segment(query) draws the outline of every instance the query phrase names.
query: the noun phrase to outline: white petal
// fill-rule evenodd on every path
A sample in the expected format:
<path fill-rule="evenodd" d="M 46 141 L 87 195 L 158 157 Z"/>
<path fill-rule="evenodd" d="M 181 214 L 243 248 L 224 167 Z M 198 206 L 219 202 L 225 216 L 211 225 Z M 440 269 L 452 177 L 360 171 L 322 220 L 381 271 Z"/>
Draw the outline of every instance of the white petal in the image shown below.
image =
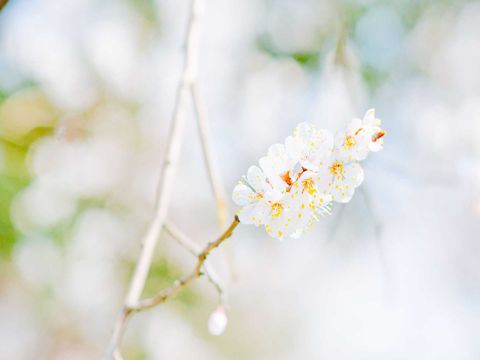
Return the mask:
<path fill-rule="evenodd" d="M 333 176 L 327 166 L 323 166 L 319 168 L 320 169 L 316 172 L 316 176 L 314 178 L 315 184 L 318 192 L 323 195 L 325 196 L 329 194 L 330 194 L 331 188 L 333 181 Z"/>
<path fill-rule="evenodd" d="M 284 144 L 274 144 L 269 147 L 268 151 L 267 156 L 271 158 L 273 162 L 278 163 L 282 163 L 286 161 L 287 156 Z"/>
<path fill-rule="evenodd" d="M 278 169 L 277 163 L 271 157 L 267 156 L 268 157 L 262 157 L 259 161 L 260 166 L 264 172 L 271 186 L 275 189 L 279 191 L 283 191 L 286 189 L 287 185 L 280 176 L 287 170 L 285 169 Z"/>
<path fill-rule="evenodd" d="M 302 122 L 304 123 L 301 123 L 296 127 L 294 131 L 294 135 L 295 137 L 304 138 L 310 138 L 314 136 L 316 131 L 316 129 L 314 125 L 310 123 L 306 122 Z"/>
<path fill-rule="evenodd" d="M 238 205 L 243 206 L 251 203 L 255 197 L 255 193 L 247 186 L 245 184 L 239 183 L 234 187 L 232 198 L 234 202 Z"/>
<path fill-rule="evenodd" d="M 237 213 L 237 215 L 241 223 L 246 224 L 257 224 L 259 220 L 257 214 L 257 204 L 252 203 L 240 209 Z"/>
<path fill-rule="evenodd" d="M 347 126 L 347 132 L 350 134 L 355 134 L 362 126 L 362 120 L 358 119 L 359 118 L 355 118 L 351 120 L 351 121 Z"/>
<path fill-rule="evenodd" d="M 267 217 L 270 213 L 271 208 L 270 206 L 265 199 L 263 199 L 257 203 L 255 209 L 254 219 L 253 220 L 255 225 L 258 226 L 264 224 Z"/>
<path fill-rule="evenodd" d="M 350 201 L 354 193 L 354 187 L 349 186 L 344 182 L 336 180 L 333 186 L 331 194 L 332 194 L 333 201 L 341 203 L 345 203 Z"/>
<path fill-rule="evenodd" d="M 316 206 L 314 197 L 308 193 L 308 192 L 304 191 L 297 195 L 293 198 L 290 205 L 290 209 L 287 220 L 289 220 L 289 225 L 291 228 L 289 232 L 291 234 L 300 234 L 304 232 L 307 228 L 315 211 Z"/>
<path fill-rule="evenodd" d="M 364 124 L 368 125 L 372 125 L 374 124 L 376 119 L 375 116 L 375 109 L 372 108 L 368 110 L 364 116 L 363 121 Z"/>
<path fill-rule="evenodd" d="M 269 220 L 265 224 L 265 228 L 268 234 L 272 237 L 282 240 L 292 232 L 289 228 L 289 223 L 287 219 L 286 211 L 283 211 L 280 215 L 274 216 L 270 216 Z"/>
<path fill-rule="evenodd" d="M 364 178 L 364 172 L 360 164 L 356 163 L 350 163 L 350 164 L 344 166 L 345 172 L 344 176 L 345 178 L 345 182 L 350 186 L 357 187 L 363 182 Z"/>
<path fill-rule="evenodd" d="M 343 148 L 344 143 L 345 139 L 345 135 L 346 136 L 344 132 L 337 132 L 335 135 L 334 141 L 334 145 L 336 149 L 340 149 Z"/>
<path fill-rule="evenodd" d="M 302 144 L 300 140 L 296 137 L 290 136 L 286 138 L 285 143 L 285 149 L 288 156 L 292 159 L 300 159 L 302 151 Z"/>
<path fill-rule="evenodd" d="M 256 212 L 255 211 L 255 204 L 250 204 L 240 209 L 237 213 L 237 215 L 241 223 L 246 224 L 253 224 L 254 222 Z"/>
<path fill-rule="evenodd" d="M 247 172 L 246 178 L 250 185 L 258 192 L 263 193 L 268 190 L 268 184 L 266 181 L 266 176 L 258 166 L 250 166 Z"/>
<path fill-rule="evenodd" d="M 383 149 L 383 139 L 380 139 L 375 142 L 370 143 L 369 148 L 369 150 L 373 152 L 377 152 Z"/>

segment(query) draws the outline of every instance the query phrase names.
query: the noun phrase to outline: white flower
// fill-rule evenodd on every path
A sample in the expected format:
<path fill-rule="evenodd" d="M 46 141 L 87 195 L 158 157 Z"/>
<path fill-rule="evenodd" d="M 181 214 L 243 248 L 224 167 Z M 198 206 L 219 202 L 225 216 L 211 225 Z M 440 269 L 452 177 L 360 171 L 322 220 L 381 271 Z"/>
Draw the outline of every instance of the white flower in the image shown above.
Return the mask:
<path fill-rule="evenodd" d="M 244 182 L 239 182 L 233 191 L 233 200 L 237 205 L 244 206 L 237 214 L 242 223 L 259 225 L 263 224 L 265 217 L 269 210 L 268 208 L 267 197 L 271 198 L 277 196 L 277 197 L 281 196 L 281 193 L 276 194 L 270 184 L 267 182 L 264 174 L 260 168 L 256 166 L 251 166 L 248 170 Z"/>
<path fill-rule="evenodd" d="M 288 152 L 287 154 L 286 148 L 284 144 L 276 144 L 269 147 L 267 156 L 263 157 L 259 161 L 260 166 L 264 172 L 270 184 L 278 191 L 285 191 L 291 184 L 294 180 L 293 177 L 297 174 L 294 174 L 295 165 L 298 163 L 298 159 L 292 158 Z"/>
<path fill-rule="evenodd" d="M 318 182 L 323 182 L 327 181 L 327 184 L 322 186 L 329 186 L 332 200 L 339 203 L 344 203 L 349 202 L 354 194 L 355 188 L 359 186 L 364 180 L 364 172 L 358 162 L 346 161 L 338 157 L 334 154 L 331 159 L 327 162 L 327 166 L 323 167 L 319 173 L 319 178 Z"/>
<path fill-rule="evenodd" d="M 364 116 L 363 123 L 367 130 L 366 132 L 369 134 L 369 150 L 375 152 L 379 151 L 379 150 L 383 149 L 384 138 L 385 132 L 380 128 L 381 124 L 381 120 L 375 117 L 375 110 L 370 108 Z"/>
<path fill-rule="evenodd" d="M 317 131 L 312 125 L 304 123 L 299 126 L 295 136 L 289 138 L 291 147 L 281 144 L 277 144 L 270 147 L 266 157 L 261 158 L 259 162 L 267 178 L 267 182 L 272 185 L 274 195 L 266 198 L 269 208 L 268 213 L 264 220 L 265 229 L 270 236 L 280 239 L 300 233 L 317 219 L 318 209 L 328 204 L 332 200 L 327 187 L 319 188 L 315 183 L 316 173 L 305 168 L 318 169 L 323 158 L 330 155 L 327 153 L 332 151 L 333 137 L 325 131 Z"/>
<path fill-rule="evenodd" d="M 331 202 L 345 203 L 350 201 L 356 189 L 364 180 L 364 173 L 358 161 L 365 159 L 370 151 L 377 151 L 382 148 L 384 132 L 380 127 L 380 120 L 376 119 L 373 110 L 369 110 L 363 120 L 357 119 L 352 120 L 345 132 L 338 133 L 335 138 L 326 130 L 316 129 L 314 125 L 307 123 L 302 123 L 295 129 L 294 134 L 286 139 L 285 144 L 275 144 L 270 147 L 266 156 L 259 160 L 260 167 L 253 166 L 248 169 L 246 177 L 234 188 L 233 200 L 242 207 L 237 213 L 241 222 L 264 226 L 266 231 L 270 236 L 280 239 L 287 237 L 298 237 L 311 227 L 322 215 L 329 214 Z"/>
<path fill-rule="evenodd" d="M 306 123 L 302 123 L 294 129 L 294 135 L 287 138 L 285 142 L 286 150 L 288 155 L 300 163 L 301 167 L 308 170 L 317 170 L 319 165 L 324 159 L 328 158 L 333 148 L 333 137 L 331 133 L 322 129 L 316 129 L 313 124 Z"/>
<path fill-rule="evenodd" d="M 365 159 L 370 151 L 378 151 L 382 149 L 384 132 L 380 127 L 381 121 L 375 118 L 375 113 L 374 109 L 369 109 L 362 120 L 357 118 L 352 120 L 347 127 L 347 131 L 337 133 L 335 137 L 335 150 L 340 158 L 347 161 L 360 161 Z"/>

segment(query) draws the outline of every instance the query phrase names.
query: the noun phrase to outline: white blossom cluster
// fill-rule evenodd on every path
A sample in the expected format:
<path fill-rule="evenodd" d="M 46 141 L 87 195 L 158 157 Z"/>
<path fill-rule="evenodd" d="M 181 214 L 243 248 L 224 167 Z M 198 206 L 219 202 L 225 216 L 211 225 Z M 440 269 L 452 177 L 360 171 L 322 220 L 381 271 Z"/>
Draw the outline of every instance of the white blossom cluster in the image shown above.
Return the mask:
<path fill-rule="evenodd" d="M 346 203 L 351 200 L 355 190 L 364 180 L 364 172 L 358 161 L 364 160 L 370 151 L 378 151 L 382 149 L 384 132 L 380 127 L 381 121 L 375 117 L 374 109 L 369 109 L 363 119 L 352 119 L 345 132 L 340 132 L 333 136 L 328 130 L 320 129 L 309 123 L 301 123 L 294 131 L 293 136 L 287 137 L 284 144 L 274 144 L 268 150 L 268 154 L 259 160 L 259 166 L 251 166 L 247 173 L 233 190 L 233 201 L 242 207 L 237 214 L 241 223 L 248 224 L 263 225 L 270 236 L 281 239 L 287 236 L 296 238 L 303 234 L 322 215 L 329 213 L 332 202 Z"/>

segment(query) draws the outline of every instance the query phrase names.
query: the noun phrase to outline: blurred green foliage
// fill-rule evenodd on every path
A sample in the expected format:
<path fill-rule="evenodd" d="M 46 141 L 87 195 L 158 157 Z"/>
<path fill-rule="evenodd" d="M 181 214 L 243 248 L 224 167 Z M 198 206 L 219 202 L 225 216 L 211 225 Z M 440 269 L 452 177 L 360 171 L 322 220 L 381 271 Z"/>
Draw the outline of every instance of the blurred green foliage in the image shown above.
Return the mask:
<path fill-rule="evenodd" d="M 307 69 L 315 69 L 318 64 L 318 60 L 320 56 L 320 51 L 316 52 L 286 52 L 281 50 L 276 47 L 270 38 L 267 34 L 263 34 L 257 38 L 257 48 L 261 51 L 265 53 L 274 58 L 289 58 L 294 60 L 302 66 Z"/>
<path fill-rule="evenodd" d="M 185 274 L 176 266 L 168 262 L 167 259 L 162 257 L 153 261 L 145 287 L 144 295 L 147 297 L 153 296 L 163 289 L 171 286 L 173 282 L 181 278 Z M 195 292 L 191 287 L 187 287 L 178 293 L 175 300 L 188 307 L 195 305 L 198 299 L 198 297 Z M 132 265 L 132 274 L 133 272 L 133 263 Z M 192 266 L 193 268 L 193 261 Z"/>
<path fill-rule="evenodd" d="M 4 257 L 9 255 L 17 238 L 18 234 L 11 220 L 10 213 L 11 204 L 16 194 L 29 183 L 29 176 L 24 162 L 28 149 L 28 147 L 18 145 L 4 140 L 0 138 L 0 145 L 3 151 L 3 167 L 0 171 L 0 256 Z"/>
<path fill-rule="evenodd" d="M 2 159 L 0 169 L 0 257 L 6 258 L 10 255 L 14 245 L 20 234 L 15 228 L 11 218 L 11 205 L 16 195 L 30 182 L 31 178 L 26 162 L 27 155 L 30 147 L 36 140 L 52 133 L 56 116 L 56 112 L 42 92 L 35 88 L 23 89 L 11 94 L 0 92 L 0 147 Z M 26 131 L 17 133 L 12 132 L 18 123 L 18 128 Z M 41 122 L 35 123 L 39 118 Z"/>
<path fill-rule="evenodd" d="M 15 196 L 28 182 L 28 178 L 16 177 L 11 175 L 7 172 L 0 172 L 0 256 L 2 257 L 9 256 L 17 238 L 18 234 L 13 225 L 10 216 L 10 209 L 12 201 Z"/>
<path fill-rule="evenodd" d="M 159 18 L 158 20 L 157 12 L 155 8 L 155 0 L 126 0 L 127 4 L 133 8 L 137 14 L 139 14 L 142 18 L 148 25 L 153 27 L 158 24 Z"/>

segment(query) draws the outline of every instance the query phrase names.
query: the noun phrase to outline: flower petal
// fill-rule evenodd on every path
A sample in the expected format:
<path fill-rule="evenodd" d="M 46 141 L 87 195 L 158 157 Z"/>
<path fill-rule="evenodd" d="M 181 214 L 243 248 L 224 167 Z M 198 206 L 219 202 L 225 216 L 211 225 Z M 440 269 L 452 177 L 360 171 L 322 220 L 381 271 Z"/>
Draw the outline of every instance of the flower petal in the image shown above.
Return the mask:
<path fill-rule="evenodd" d="M 242 206 L 247 205 L 253 202 L 255 198 L 255 193 L 252 191 L 253 190 L 241 182 L 234 187 L 232 198 L 234 202 L 238 205 Z"/>
<path fill-rule="evenodd" d="M 256 215 L 256 204 L 252 203 L 240 209 L 237 213 L 237 215 L 241 223 L 246 224 L 253 224 L 255 223 Z"/>
<path fill-rule="evenodd" d="M 246 178 L 249 183 L 257 192 L 262 193 L 267 192 L 269 187 L 267 182 L 266 181 L 266 177 L 262 170 L 257 166 L 250 166 L 247 172 Z"/>
<path fill-rule="evenodd" d="M 363 182 L 364 178 L 364 172 L 360 164 L 356 163 L 352 163 L 345 165 L 344 170 L 345 168 L 345 175 L 344 173 L 345 180 L 349 185 L 354 187 L 355 188 L 357 187 Z"/>
<path fill-rule="evenodd" d="M 363 121 L 364 124 L 367 125 L 375 125 L 376 120 L 375 115 L 375 110 L 376 109 L 372 108 L 368 110 L 367 111 L 364 116 Z"/>

